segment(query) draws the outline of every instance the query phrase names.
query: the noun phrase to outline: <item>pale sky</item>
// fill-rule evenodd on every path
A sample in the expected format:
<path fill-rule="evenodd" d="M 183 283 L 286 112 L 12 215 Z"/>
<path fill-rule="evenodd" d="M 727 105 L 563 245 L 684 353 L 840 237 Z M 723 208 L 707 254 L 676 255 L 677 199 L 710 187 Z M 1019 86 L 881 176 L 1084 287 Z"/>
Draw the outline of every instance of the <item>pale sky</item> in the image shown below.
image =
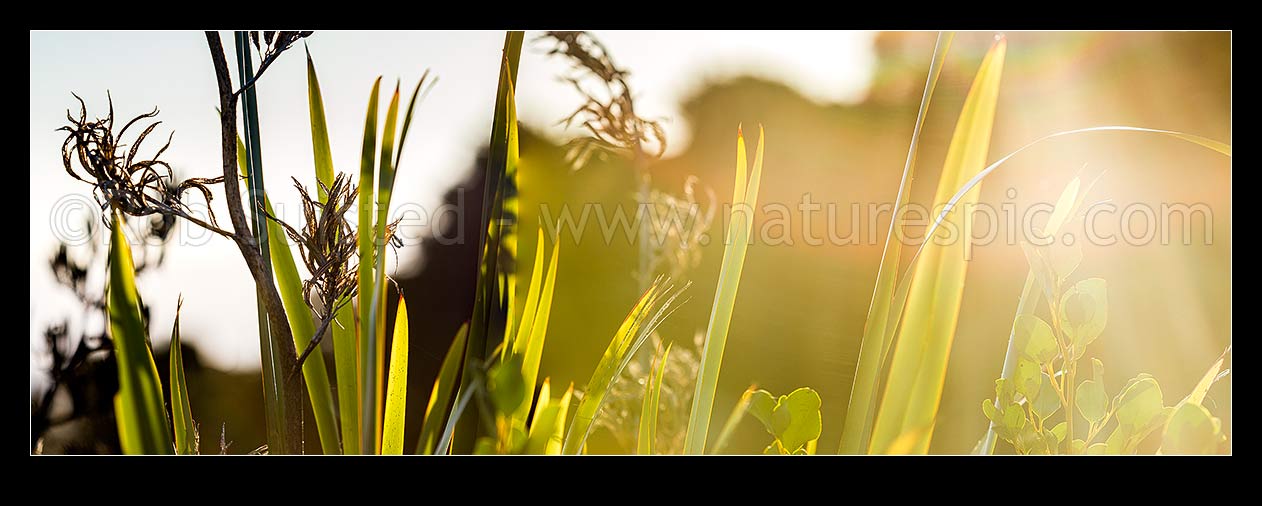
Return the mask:
<path fill-rule="evenodd" d="M 142 153 L 152 154 L 173 130 L 173 144 L 164 156 L 180 177 L 221 175 L 220 135 L 215 109 L 218 99 L 206 41 L 202 32 L 31 32 L 31 90 L 30 329 L 32 357 L 42 350 L 42 331 L 47 324 L 70 315 L 74 334 L 80 309 L 73 295 L 55 283 L 46 264 L 57 243 L 55 229 L 72 236 L 83 219 L 91 188 L 65 175 L 60 158 L 66 108 L 78 108 L 71 91 L 83 96 L 92 117 L 105 114 L 107 89 L 112 93 L 119 124 L 158 105 L 162 122 Z M 402 80 L 404 100 L 426 67 L 440 80 L 415 114 L 392 204 L 392 212 L 405 205 L 436 209 L 449 186 L 465 178 L 478 148 L 488 138 L 503 39 L 502 31 L 418 32 L 319 31 L 307 40 L 320 78 L 336 171 L 356 173 L 367 97 L 374 77 L 383 76 L 383 107 L 396 78 Z M 875 63 L 872 32 L 595 31 L 619 65 L 631 71 L 638 112 L 647 117 L 664 117 L 672 155 L 686 149 L 688 126 L 680 114 L 679 103 L 705 82 L 750 74 L 777 80 L 820 102 L 854 102 L 864 97 Z M 170 245 L 163 268 L 137 281 L 152 310 L 154 344 L 167 341 L 178 294 L 183 293 L 182 329 L 212 366 L 240 370 L 258 368 L 257 322 L 252 280 L 236 248 L 224 238 L 210 238 L 193 225 L 180 225 L 184 239 Z M 313 179 L 304 51 L 297 46 L 274 63 L 258 86 L 264 169 L 269 195 L 284 219 L 298 206 L 291 175 L 310 185 Z M 559 139 L 570 137 L 554 124 L 582 102 L 570 86 L 555 79 L 568 67 L 562 59 L 546 57 L 533 32 L 527 32 L 517 90 L 520 120 Z M 405 270 L 417 265 L 417 246 L 399 250 Z M 103 287 L 102 265 L 98 265 L 87 282 Z M 227 224 L 220 188 L 215 213 Z M 232 34 L 225 32 L 222 39 L 231 54 Z M 32 382 L 39 376 L 32 361 Z"/>

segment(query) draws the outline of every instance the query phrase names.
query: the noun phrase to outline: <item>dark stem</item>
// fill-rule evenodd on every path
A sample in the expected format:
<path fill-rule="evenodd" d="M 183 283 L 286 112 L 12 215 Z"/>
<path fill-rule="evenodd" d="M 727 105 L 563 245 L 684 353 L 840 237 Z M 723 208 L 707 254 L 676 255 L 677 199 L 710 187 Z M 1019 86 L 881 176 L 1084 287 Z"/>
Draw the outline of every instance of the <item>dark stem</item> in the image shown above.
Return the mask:
<path fill-rule="evenodd" d="M 242 87 L 233 93 L 232 97 L 234 100 L 247 90 L 253 87 L 268 67 L 279 57 L 283 50 L 279 50 L 267 55 L 261 63 L 255 75 L 248 79 Z"/>
<path fill-rule="evenodd" d="M 336 315 L 336 311 L 330 311 L 322 320 L 305 350 L 297 357 L 298 366 L 301 367 L 312 352 L 316 350 L 321 342 L 326 331 Z"/>
<path fill-rule="evenodd" d="M 293 344 L 292 334 L 269 266 L 264 263 L 258 244 L 251 235 L 249 224 L 246 218 L 237 177 L 237 127 L 236 123 L 237 101 L 232 89 L 230 76 L 222 42 L 217 31 L 207 31 L 206 35 L 215 71 L 220 102 L 224 183 L 228 209 L 233 231 L 231 237 L 238 248 L 255 282 L 258 297 L 266 311 L 271 331 L 272 347 L 280 352 L 281 377 L 284 381 L 281 402 L 287 414 L 283 420 L 268 420 L 269 436 L 269 453 L 289 453 L 301 451 L 302 443 L 303 384 L 300 375 L 291 373 L 298 369 L 297 354 Z"/>

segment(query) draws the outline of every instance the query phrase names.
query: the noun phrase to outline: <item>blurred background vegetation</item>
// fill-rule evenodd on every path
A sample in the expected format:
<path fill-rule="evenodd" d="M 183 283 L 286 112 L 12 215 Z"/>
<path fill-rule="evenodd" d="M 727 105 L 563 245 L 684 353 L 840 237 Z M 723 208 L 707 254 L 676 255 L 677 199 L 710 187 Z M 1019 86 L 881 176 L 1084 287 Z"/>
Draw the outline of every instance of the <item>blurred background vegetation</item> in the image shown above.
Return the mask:
<path fill-rule="evenodd" d="M 650 165 L 654 188 L 679 196 L 691 177 L 702 206 L 728 201 L 736 125 L 764 125 L 768 141 L 760 204 L 781 203 L 793 210 L 808 192 L 812 201 L 840 208 L 833 225 L 817 213 L 811 223 L 814 237 L 855 234 L 855 245 L 807 245 L 796 220 L 788 232 L 795 245 L 754 243 L 749 249 L 714 409 L 718 424 L 750 383 L 776 393 L 811 386 L 823 397 L 821 453 L 832 453 L 839 439 L 867 310 L 890 214 L 852 218 L 851 203 L 885 203 L 894 200 L 934 41 L 934 33 L 882 33 L 877 39 L 878 66 L 867 99 L 846 105 L 813 102 L 782 83 L 752 78 L 730 79 L 701 86 L 682 108 L 693 133 L 686 151 Z M 1133 203 L 1203 203 L 1213 210 L 1211 245 L 1197 224 L 1191 244 L 1086 246 L 1077 277 L 1104 277 L 1110 285 L 1109 325 L 1090 353 L 1110 366 L 1106 382 L 1111 392 L 1140 371 L 1154 374 L 1171 400 L 1189 390 L 1231 341 L 1231 161 L 1201 148 L 1156 137 L 1104 133 L 1049 141 L 1019 156 L 984 184 L 980 200 L 996 206 L 1011 201 L 1019 212 L 1035 202 L 1054 202 L 1063 187 L 1086 163 L 1089 172 L 1107 171 L 1087 201 L 1110 200 L 1121 208 Z M 1202 32 L 1011 33 L 989 160 L 994 159 L 1048 133 L 1089 126 L 1128 125 L 1174 130 L 1231 142 L 1231 33 Z M 1027 266 L 1019 245 L 1000 243 L 975 248 L 931 453 L 967 453 L 987 429 L 979 401 L 992 396 Z M 594 218 L 580 243 L 565 232 L 542 372 L 556 385 L 583 384 L 641 287 L 634 277 L 639 249 L 619 233 L 606 245 Z M 448 193 L 447 202 L 463 207 L 463 223 L 447 223 L 446 237 L 463 234 L 464 244 L 424 243 L 420 267 L 400 269 L 411 322 L 409 419 L 420 419 L 431 384 L 454 333 L 470 312 L 476 271 L 483 157 L 469 169 L 469 178 Z M 530 271 L 540 206 L 581 208 L 586 202 L 634 209 L 637 180 L 630 166 L 610 156 L 574 172 L 563 159 L 564 150 L 527 123 L 522 125 L 519 272 Z M 247 453 L 265 442 L 259 374 L 223 372 L 199 365 L 194 348 L 184 345 L 192 408 L 201 427 L 203 448 L 216 448 L 222 428 L 231 453 Z M 963 97 L 994 33 L 968 32 L 957 35 L 926 121 L 912 202 L 929 203 Z M 83 422 L 110 418 L 109 406 L 88 409 L 65 384 L 49 400 L 43 452 L 118 452 L 112 425 Z M 691 281 L 686 303 L 658 329 L 661 342 L 673 342 L 683 368 L 705 327 L 718 276 L 723 244 L 711 240 L 679 281 Z M 663 392 L 664 417 L 658 421 L 661 439 L 684 431 L 692 377 L 678 373 Z M 725 452 L 760 453 L 768 437 L 754 420 L 743 422 Z M 1232 434 L 1230 375 L 1209 394 L 1209 406 Z M 628 453 L 633 445 L 598 428 L 589 444 L 592 453 Z M 636 423 L 639 401 L 611 403 L 605 424 Z M 405 448 L 414 448 L 419 423 L 409 427 Z M 156 349 L 155 359 L 165 379 L 166 352 Z M 315 425 L 308 412 L 309 446 L 315 446 Z M 768 223 L 760 212 L 754 230 Z"/>

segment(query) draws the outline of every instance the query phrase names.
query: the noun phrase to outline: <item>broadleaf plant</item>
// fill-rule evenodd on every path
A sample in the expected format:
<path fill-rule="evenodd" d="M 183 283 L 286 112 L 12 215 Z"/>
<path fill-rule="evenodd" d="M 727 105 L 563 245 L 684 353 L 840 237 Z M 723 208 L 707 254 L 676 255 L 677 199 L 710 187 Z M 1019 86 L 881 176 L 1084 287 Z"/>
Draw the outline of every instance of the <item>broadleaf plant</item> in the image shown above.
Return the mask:
<path fill-rule="evenodd" d="M 1104 365 L 1098 358 L 1090 358 L 1090 378 L 1078 381 L 1080 368 L 1089 346 L 1106 331 L 1109 304 L 1107 282 L 1102 278 L 1070 279 L 1082 255 L 1063 245 L 1075 242 L 1073 234 L 1066 234 L 1042 246 L 1022 243 L 1036 283 L 1043 287 L 1050 322 L 1031 312 L 1019 313 L 1013 327 L 1016 366 L 1011 376 L 996 380 L 996 398 L 983 401 L 981 409 L 990 422 L 990 432 L 1009 444 L 1017 454 L 1134 454 L 1149 436 L 1159 431 L 1163 436 L 1161 453 L 1216 453 L 1227 438 L 1218 422 L 1201 403 L 1210 386 L 1218 378 L 1226 353 L 1212 366 L 1194 391 L 1174 406 L 1166 406 L 1161 387 L 1154 377 L 1144 372 L 1127 381 L 1113 397 L 1108 396 Z M 1074 198 L 1062 198 L 1056 210 L 1070 209 L 1071 213 L 1053 213 L 1051 226 L 1063 231 L 1064 220 L 1074 221 Z M 1079 192 L 1077 178 L 1066 189 L 1065 196 Z"/>

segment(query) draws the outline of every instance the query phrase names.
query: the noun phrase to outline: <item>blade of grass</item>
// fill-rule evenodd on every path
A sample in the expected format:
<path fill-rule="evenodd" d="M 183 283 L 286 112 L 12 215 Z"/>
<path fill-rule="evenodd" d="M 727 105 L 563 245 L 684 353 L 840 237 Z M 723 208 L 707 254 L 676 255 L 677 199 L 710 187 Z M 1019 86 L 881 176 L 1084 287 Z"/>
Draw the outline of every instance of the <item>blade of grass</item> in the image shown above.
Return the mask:
<path fill-rule="evenodd" d="M 503 228 L 506 193 L 504 187 L 516 168 L 507 165 L 516 159 L 509 157 L 510 145 L 517 139 L 510 135 L 510 124 L 515 130 L 516 114 L 512 96 L 524 33 L 511 31 L 506 33 L 489 146 L 489 154 L 484 176 L 484 199 L 481 217 L 486 226 L 479 238 L 479 270 L 458 398 L 465 397 L 475 376 L 473 372 L 505 338 L 491 337 L 492 333 L 509 328 L 507 310 L 512 301 L 504 294 L 504 287 L 515 285 L 500 275 L 500 269 L 507 266 L 502 263 Z M 480 415 L 478 405 L 474 404 L 471 408 L 473 416 L 463 418 L 452 446 L 456 452 L 471 453 L 476 439 Z"/>
<path fill-rule="evenodd" d="M 1201 405 L 1210 388 L 1214 383 L 1224 375 L 1221 371 L 1226 357 L 1231 350 L 1230 344 L 1211 367 L 1210 367 L 1190 393 L 1176 405 L 1176 408 L 1188 403 Z"/>
<path fill-rule="evenodd" d="M 355 308 L 344 300 L 335 314 L 335 319 L 331 329 L 334 347 L 335 368 L 343 449 L 344 455 L 355 455 L 360 453 L 359 413 L 358 348 L 356 336 Z"/>
<path fill-rule="evenodd" d="M 182 295 L 177 302 L 177 309 L 171 337 L 169 352 L 169 376 L 171 395 L 171 415 L 173 426 L 174 441 L 176 453 L 182 455 L 197 454 L 196 431 L 192 417 L 182 358 L 182 347 L 180 339 L 179 319 L 182 302 Z"/>
<path fill-rule="evenodd" d="M 595 398 L 604 394 L 604 390 L 594 391 L 591 387 L 612 382 L 614 365 L 619 359 L 619 355 L 622 345 L 639 326 L 653 301 L 658 295 L 659 285 L 655 282 L 640 298 L 620 326 L 613 339 L 602 356 L 588 384 L 588 389 L 584 393 L 565 437 L 562 454 L 578 454 L 582 444 L 578 435 L 587 431 L 595 418 L 600 400 Z"/>
<path fill-rule="evenodd" d="M 279 336 L 272 336 L 262 296 L 258 294 L 257 309 L 263 376 L 265 393 L 264 398 L 269 452 L 278 454 L 299 453 L 303 450 L 302 415 L 301 384 L 287 374 L 290 365 L 286 360 L 288 343 L 279 342 Z M 243 128 L 247 157 L 247 172 L 251 183 L 247 185 L 254 237 L 258 244 L 264 264 L 271 265 L 267 221 L 260 207 L 264 190 L 257 98 L 257 87 L 251 86 L 245 89 L 242 99 Z M 239 75 L 244 83 L 253 79 L 254 73 L 247 32 L 237 31 L 235 41 Z"/>
<path fill-rule="evenodd" d="M 501 360 L 506 360 L 510 350 L 516 353 L 523 353 L 529 342 L 531 333 L 533 329 L 533 322 L 539 303 L 539 293 L 542 287 L 542 277 L 544 269 L 540 268 L 544 262 L 543 231 L 540 227 L 536 244 L 535 259 L 533 264 L 530 283 L 527 288 L 528 292 L 521 320 L 515 336 L 510 339 L 502 349 Z"/>
<path fill-rule="evenodd" d="M 375 330 L 375 355 L 373 359 L 374 371 L 373 375 L 375 387 L 374 391 L 375 397 L 373 404 L 375 406 L 374 421 L 376 447 L 375 452 L 380 455 L 383 433 L 385 360 L 385 306 L 382 302 L 388 295 L 388 286 L 384 281 L 383 276 L 379 276 L 373 287 L 380 291 L 374 295 L 372 326 Z M 377 254 L 376 258 L 384 259 L 384 254 Z M 377 271 L 384 272 L 384 266 Z"/>
<path fill-rule="evenodd" d="M 545 378 L 536 397 L 536 399 L 539 405 L 539 408 L 534 410 L 529 422 L 531 428 L 535 427 L 540 418 L 544 415 L 544 408 L 552 401 L 550 389 L 550 382 L 548 378 Z"/>
<path fill-rule="evenodd" d="M 377 335 L 376 360 L 379 365 L 384 361 L 385 308 L 383 302 L 387 294 L 388 285 L 385 281 L 385 259 L 386 233 L 388 213 L 399 162 L 422 87 L 428 75 L 427 70 L 418 82 L 409 102 L 398 141 L 394 143 L 394 135 L 399 103 L 399 84 L 396 89 L 387 112 L 386 124 L 381 145 L 380 164 L 377 197 L 376 246 L 376 275 L 375 286 L 379 291 L 374 298 L 373 307 L 375 308 Z M 377 419 L 381 421 L 382 367 L 377 367 L 377 402 L 378 408 Z M 392 144 L 397 144 L 395 155 L 392 161 L 391 154 Z M 383 437 L 380 433 L 378 437 L 379 445 Z M 379 422 L 380 430 L 384 430 L 384 426 Z"/>
<path fill-rule="evenodd" d="M 114 210 L 110 245 L 109 280 L 107 287 L 107 310 L 111 340 L 114 347 L 119 377 L 119 388 L 115 402 L 121 446 L 124 454 L 171 454 L 174 450 L 165 409 L 161 384 L 149 345 L 134 279 L 134 265 L 129 244 L 123 232 L 123 216 L 118 210 Z"/>
<path fill-rule="evenodd" d="M 499 288 L 498 295 L 502 311 L 492 312 L 488 331 L 495 332 L 502 327 L 503 335 L 499 340 L 510 339 L 509 333 L 514 326 L 516 302 L 518 240 L 517 236 L 518 198 L 519 135 L 516 108 L 516 83 L 519 53 L 523 32 L 509 32 L 506 36 L 506 61 L 504 67 L 508 73 L 507 88 L 504 98 L 505 107 L 503 116 L 506 129 L 497 128 L 494 133 L 505 132 L 506 137 L 503 143 L 503 152 L 492 151 L 494 167 L 502 167 L 501 182 L 496 188 L 497 197 L 496 201 L 499 207 L 497 224 L 498 248 L 494 249 L 498 267 L 494 278 Z M 488 340 L 487 349 L 500 343 Z M 493 146 L 501 145 L 493 139 Z"/>
<path fill-rule="evenodd" d="M 453 449 L 452 446 L 452 439 L 457 424 L 470 403 L 476 391 L 483 383 L 483 378 L 479 375 L 468 384 L 468 388 L 462 388 L 458 393 L 453 407 L 434 451 L 443 454 L 451 454 Z"/>
<path fill-rule="evenodd" d="M 896 217 L 891 219 L 865 326 L 844 424 L 839 454 L 859 454 L 865 451 L 869 442 L 877 393 L 876 386 L 881 366 L 884 362 L 886 327 L 897 277 L 903 244 L 897 237 L 896 230 L 899 221 Z M 922 128 L 945 59 L 954 36 L 954 32 L 945 32 L 938 35 L 896 199 L 894 210 L 904 209 L 909 201 Z"/>
<path fill-rule="evenodd" d="M 466 361 L 472 358 L 483 361 L 488 351 L 500 344 L 489 336 L 498 320 L 508 321 L 503 314 L 509 300 L 501 294 L 506 284 L 499 271 L 507 266 L 500 259 L 500 250 L 504 245 L 506 192 L 504 187 L 515 172 L 515 166 L 508 165 L 516 160 L 516 115 L 514 99 L 514 86 L 522 35 L 518 32 L 508 32 L 506 39 L 490 142 L 490 152 L 485 176 L 486 182 L 483 216 L 487 224 L 486 232 L 480 239 L 481 258 L 477 292 L 475 296 L 474 317 L 471 324 L 469 345 L 477 347 L 475 356 L 467 354 Z"/>
<path fill-rule="evenodd" d="M 638 434 L 637 455 L 651 455 L 653 451 L 653 445 L 655 441 L 658 409 L 660 404 L 660 395 L 663 378 L 670 351 L 674 343 L 669 343 L 655 368 L 655 372 L 648 378 L 642 408 Z"/>
<path fill-rule="evenodd" d="M 927 452 L 941 396 L 950 349 L 954 336 L 967 268 L 966 241 L 954 241 L 944 246 L 931 235 L 926 235 L 927 252 L 926 261 L 916 265 L 905 307 L 898 307 L 905 315 L 900 329 L 897 325 L 888 377 L 873 428 L 869 450 L 875 453 L 889 452 L 898 441 L 897 449 L 922 454 Z M 1001 38 L 989 50 L 967 96 L 948 150 L 935 198 L 935 203 L 946 201 L 952 190 L 984 166 L 989 146 L 1007 42 Z M 956 220 L 967 238 L 969 216 Z M 969 194 L 967 202 L 976 202 L 979 189 Z M 905 433 L 915 435 L 900 439 Z"/>
<path fill-rule="evenodd" d="M 719 454 L 727 445 L 731 437 L 739 423 L 747 412 L 753 394 L 757 389 L 757 385 L 751 385 L 741 396 L 726 420 L 720 431 L 719 435 L 711 449 L 712 454 Z"/>
<path fill-rule="evenodd" d="M 274 254 L 269 255 L 274 276 L 292 333 L 297 353 L 305 350 L 314 337 L 316 325 L 303 297 L 302 282 L 287 237 L 279 223 L 267 219 L 268 243 Z M 317 351 L 308 356 L 302 367 L 302 371 L 317 425 L 317 430 L 324 454 L 333 455 L 341 453 L 338 439 L 337 416 L 333 400 L 333 396 L 323 355 Z M 238 138 L 238 164 L 243 176 L 249 181 L 242 140 Z M 266 214 L 276 216 L 265 191 L 263 197 Z"/>
<path fill-rule="evenodd" d="M 579 454 L 583 450 L 594 421 L 604 403 L 606 394 L 639 348 L 663 320 L 673 312 L 670 308 L 681 293 L 688 288 L 688 284 L 677 290 L 663 282 L 663 278 L 658 277 L 640 297 L 620 326 L 600 360 L 588 383 L 565 436 L 562 454 Z"/>
<path fill-rule="evenodd" d="M 554 426 L 545 422 L 540 424 L 541 427 L 550 428 L 551 433 L 544 451 L 545 455 L 561 455 L 564 438 L 565 425 L 569 410 L 572 403 L 574 387 L 572 382 L 567 388 L 561 399 L 555 403 L 558 408 Z"/>
<path fill-rule="evenodd" d="M 338 404 L 341 434 L 342 453 L 350 455 L 359 453 L 359 414 L 358 352 L 355 334 L 354 307 L 345 301 L 339 301 L 339 308 L 335 314 L 331 332 L 333 341 Z M 328 200 L 325 187 L 333 184 L 334 171 L 321 90 L 312 58 L 308 49 L 307 63 L 308 92 L 314 166 L 320 202 L 324 203 Z M 296 331 L 295 336 L 302 334 Z"/>
<path fill-rule="evenodd" d="M 741 158 L 737 160 L 737 178 L 735 199 L 727 236 L 730 241 L 725 247 L 720 276 L 708 325 L 702 359 L 685 438 L 685 454 L 699 455 L 704 453 L 722 359 L 748 245 L 756 207 L 762 169 L 764 134 L 760 125 L 759 140 L 755 155 L 753 170 L 746 189 L 744 176 L 747 160 Z M 738 128 L 737 158 L 744 154 L 744 139 Z"/>
<path fill-rule="evenodd" d="M 426 408 L 419 440 L 418 454 L 429 455 L 433 454 L 436 444 L 444 425 L 448 411 L 452 404 L 452 397 L 465 350 L 469 326 L 467 322 L 461 326 L 449 348 L 440 368 L 439 374 L 434 383 Z"/>
<path fill-rule="evenodd" d="M 415 108 L 418 103 L 423 101 L 425 97 L 437 81 L 437 77 L 429 81 L 430 85 L 422 90 L 422 86 L 427 82 L 429 74 L 428 68 L 422 75 L 414 90 L 408 105 L 404 118 L 401 131 L 394 158 L 394 165 L 398 167 L 406 139 L 408 135 Z M 392 189 L 393 182 L 389 185 Z"/>
<path fill-rule="evenodd" d="M 639 298 L 631 311 L 624 319 L 610 344 L 602 356 L 584 393 L 566 435 L 562 452 L 566 454 L 578 454 L 582 445 L 580 434 L 585 434 L 589 429 L 596 416 L 604 389 L 596 390 L 601 385 L 608 385 L 614 378 L 613 370 L 620 357 L 623 345 L 638 328 L 660 293 L 661 287 L 659 278 Z"/>
<path fill-rule="evenodd" d="M 400 295 L 391 349 L 388 393 L 385 402 L 385 413 L 381 454 L 401 455 L 403 450 L 408 366 L 408 349 L 409 333 L 407 312 L 404 298 Z"/>
<path fill-rule="evenodd" d="M 318 181 L 317 189 L 320 202 L 324 203 L 327 199 L 326 186 L 331 186 L 333 182 L 334 172 L 322 94 L 314 64 L 309 49 L 305 47 L 307 60 L 307 74 L 309 113 L 312 137 L 313 156 L 315 173 Z"/>
<path fill-rule="evenodd" d="M 511 81 L 506 95 L 507 109 L 507 134 L 504 157 L 502 182 L 497 192 L 501 208 L 497 222 L 498 244 L 499 242 L 496 279 L 499 289 L 500 300 L 504 310 L 500 313 L 493 313 L 491 323 L 487 329 L 494 329 L 501 324 L 504 330 L 504 340 L 511 338 L 510 332 L 514 325 L 516 302 L 517 271 L 516 273 L 518 247 L 517 230 L 518 205 L 517 186 L 518 182 L 517 173 L 519 158 L 519 135 L 516 114 L 514 81 Z"/>
<path fill-rule="evenodd" d="M 428 75 L 428 70 L 422 76 L 412 94 L 397 143 L 395 141 L 395 128 L 398 115 L 400 92 L 398 83 L 389 106 L 381 146 L 377 197 L 376 246 L 376 275 L 375 286 L 381 291 L 374 296 L 373 303 L 377 332 L 377 364 L 384 362 L 385 308 L 383 304 L 388 286 L 385 282 L 385 255 L 387 218 L 399 161 L 407 136 L 422 87 Z M 381 381 L 382 368 L 378 367 L 377 374 L 378 418 L 381 418 Z M 393 148 L 395 155 L 392 160 L 391 153 Z M 379 442 L 382 436 L 378 435 Z"/>
<path fill-rule="evenodd" d="M 531 454 L 529 446 L 530 437 L 543 438 L 545 443 L 549 436 L 544 434 L 549 430 L 543 430 L 544 423 L 539 419 L 549 416 L 546 422 L 555 425 L 557 414 L 548 412 L 553 402 L 551 398 L 551 382 L 545 377 L 544 382 L 539 387 L 539 396 L 531 392 L 531 400 L 520 404 L 535 404 L 534 413 L 530 415 L 530 424 L 521 423 L 521 432 L 526 434 L 526 454 Z M 539 454 L 543 454 L 544 444 L 539 444 Z M 509 448 L 513 447 L 510 441 Z"/>
<path fill-rule="evenodd" d="M 1025 315 L 1031 315 L 1041 299 L 1041 284 L 1036 273 L 1031 270 L 1027 274 L 1018 303 L 1013 325 L 1010 329 L 1010 335 L 1008 345 L 1005 354 L 1005 359 L 1000 378 L 1011 379 L 1019 355 L 1016 345 L 1017 322 Z M 994 430 L 994 422 L 989 422 L 987 432 L 980 445 L 976 450 L 980 455 L 992 455 L 997 436 Z"/>
<path fill-rule="evenodd" d="M 551 400 L 547 380 L 545 379 L 541 388 L 539 406 L 531 421 L 526 447 L 526 454 L 535 455 L 559 455 L 561 451 L 566 418 L 573 391 L 572 383 L 559 400 Z"/>
<path fill-rule="evenodd" d="M 358 268 L 358 345 L 360 451 L 365 454 L 374 452 L 377 447 L 376 428 L 376 377 L 374 360 L 376 356 L 376 335 L 371 300 L 378 292 L 374 289 L 373 262 L 374 255 L 373 240 L 373 190 L 375 158 L 377 143 L 376 136 L 378 100 L 381 77 L 375 80 L 370 96 L 365 122 L 361 155 L 357 222 L 359 263 Z"/>
<path fill-rule="evenodd" d="M 376 440 L 376 450 L 380 453 L 383 425 L 382 399 L 384 382 L 385 310 L 384 301 L 386 296 L 387 286 L 385 282 L 385 237 L 389 205 L 396 169 L 392 162 L 392 157 L 399 106 L 399 84 L 395 89 L 387 110 L 384 130 L 381 140 L 380 163 L 378 175 L 378 186 L 376 194 L 376 221 L 373 230 L 375 236 L 375 251 L 374 256 L 375 270 L 374 291 L 371 300 L 371 320 L 368 326 L 374 329 L 372 341 L 373 358 L 372 362 L 374 403 L 376 409 L 373 427 L 377 429 Z"/>
<path fill-rule="evenodd" d="M 529 337 L 526 341 L 517 340 L 514 353 L 523 353 L 522 371 L 525 391 L 529 395 L 533 395 L 538 375 L 547 329 L 556 280 L 559 256 L 560 241 L 556 241 L 553 246 L 551 257 L 543 285 L 531 324 Z M 514 421 L 524 421 L 530 409 L 530 403 L 525 401 L 514 415 Z M 542 229 L 539 229 L 537 250 L 542 251 L 544 245 Z M 544 266 L 536 264 L 536 274 Z M 541 255 L 536 256 L 541 260 Z"/>

